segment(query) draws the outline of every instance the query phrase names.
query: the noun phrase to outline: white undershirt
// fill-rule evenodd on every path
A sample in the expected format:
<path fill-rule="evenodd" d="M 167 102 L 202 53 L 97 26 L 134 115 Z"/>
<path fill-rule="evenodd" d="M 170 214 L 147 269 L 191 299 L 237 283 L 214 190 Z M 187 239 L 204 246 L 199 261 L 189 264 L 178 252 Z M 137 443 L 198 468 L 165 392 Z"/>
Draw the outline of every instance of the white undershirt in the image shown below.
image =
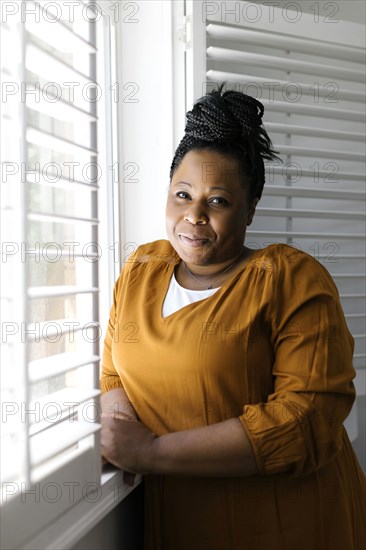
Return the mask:
<path fill-rule="evenodd" d="M 214 294 L 219 288 L 208 289 L 204 290 L 195 290 L 187 289 L 179 285 L 173 272 L 163 306 L 162 311 L 162 315 L 164 318 L 187 305 L 204 299 Z"/>

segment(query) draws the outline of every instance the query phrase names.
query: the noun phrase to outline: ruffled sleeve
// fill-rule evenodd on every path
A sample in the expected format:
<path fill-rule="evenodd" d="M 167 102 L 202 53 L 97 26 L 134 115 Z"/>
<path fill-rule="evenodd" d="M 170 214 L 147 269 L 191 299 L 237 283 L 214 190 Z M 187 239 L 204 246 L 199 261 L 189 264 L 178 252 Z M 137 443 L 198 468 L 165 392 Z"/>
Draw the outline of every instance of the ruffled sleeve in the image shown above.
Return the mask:
<path fill-rule="evenodd" d="M 352 380 L 356 375 L 352 365 L 354 341 L 347 327 L 336 287 L 327 270 L 318 262 L 310 256 L 285 245 L 279 245 L 272 257 L 276 274 L 275 278 L 271 331 L 275 359 L 272 371 L 274 379 L 274 390 L 266 402 L 245 405 L 240 419 L 252 444 L 260 475 L 285 473 L 295 475 L 302 475 L 322 467 L 332 460 L 342 446 L 343 422 L 349 413 L 355 398 L 355 390 Z"/>

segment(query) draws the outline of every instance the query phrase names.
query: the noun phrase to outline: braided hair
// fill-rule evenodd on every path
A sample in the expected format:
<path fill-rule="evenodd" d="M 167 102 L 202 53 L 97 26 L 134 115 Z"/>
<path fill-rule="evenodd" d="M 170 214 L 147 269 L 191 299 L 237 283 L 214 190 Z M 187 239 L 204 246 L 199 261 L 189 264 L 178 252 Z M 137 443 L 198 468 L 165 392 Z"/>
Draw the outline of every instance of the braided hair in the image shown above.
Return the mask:
<path fill-rule="evenodd" d="M 265 180 L 264 159 L 269 160 L 278 159 L 276 152 L 272 148 L 272 143 L 270 139 L 262 125 L 262 119 L 264 108 L 262 104 L 254 98 L 243 93 L 231 90 L 221 93 L 225 83 L 222 83 L 218 89 L 207 94 L 195 102 L 193 109 L 186 114 L 186 121 L 185 134 L 177 148 L 170 168 L 170 181 L 186 153 L 192 150 L 209 149 L 222 154 L 228 155 L 237 160 L 239 169 L 245 186 L 249 186 L 249 199 L 261 198 Z"/>

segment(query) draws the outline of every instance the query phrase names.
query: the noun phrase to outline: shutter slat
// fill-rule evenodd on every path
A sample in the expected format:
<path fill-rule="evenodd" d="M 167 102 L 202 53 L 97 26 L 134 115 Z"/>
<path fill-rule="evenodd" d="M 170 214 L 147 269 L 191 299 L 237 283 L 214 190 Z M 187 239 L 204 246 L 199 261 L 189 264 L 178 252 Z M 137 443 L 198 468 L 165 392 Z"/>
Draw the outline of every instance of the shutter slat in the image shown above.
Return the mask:
<path fill-rule="evenodd" d="M 291 71 L 297 73 L 328 77 L 342 79 L 347 81 L 364 82 L 364 72 L 360 70 L 351 69 L 333 66 L 312 62 L 308 62 L 287 57 L 286 58 L 253 53 L 242 51 L 210 46 L 207 50 L 208 59 L 229 61 L 232 62 L 239 62 L 246 66 L 250 66 L 281 70 L 286 72 Z"/>
<path fill-rule="evenodd" d="M 366 294 L 364 293 L 350 293 L 346 294 L 344 293 L 340 293 L 340 297 L 343 299 L 352 299 L 356 298 L 359 299 L 364 299 L 366 298 Z"/>
<path fill-rule="evenodd" d="M 94 287 L 85 288 L 73 286 L 64 285 L 62 286 L 54 286 L 32 287 L 28 287 L 28 297 L 31 298 L 57 297 L 62 296 L 67 296 L 90 293 L 93 294 L 98 292 L 100 290 L 98 288 Z"/>
<path fill-rule="evenodd" d="M 284 155 L 299 156 L 314 157 L 332 159 L 337 159 L 348 160 L 356 162 L 364 162 L 365 154 L 348 151 L 332 150 L 328 149 L 305 147 L 300 147 L 291 145 L 287 145 L 279 144 L 275 143 L 275 148 L 280 154 Z"/>
<path fill-rule="evenodd" d="M 344 45 L 341 46 L 335 42 L 330 43 L 292 36 L 285 36 L 275 33 L 269 33 L 261 31 L 212 23 L 209 23 L 206 28 L 208 35 L 214 38 L 241 42 L 248 44 L 256 45 L 261 47 L 266 46 L 281 49 L 286 51 L 291 50 L 295 52 L 306 53 L 316 56 L 323 56 L 341 60 L 364 63 L 364 51 L 360 48 Z"/>
<path fill-rule="evenodd" d="M 361 133 L 342 131 L 337 129 L 333 130 L 318 127 L 276 123 L 267 121 L 265 124 L 266 130 L 270 133 L 277 132 L 289 135 L 298 135 L 316 137 L 327 138 L 332 140 L 335 139 L 360 142 L 365 142 L 365 134 Z"/>
<path fill-rule="evenodd" d="M 291 100 L 290 92 L 295 93 L 298 97 L 304 94 L 313 98 L 315 93 L 314 83 L 310 84 L 302 82 L 270 78 L 270 77 L 265 78 L 252 75 L 245 71 L 245 73 L 236 73 L 211 69 L 207 71 L 207 79 L 214 82 L 228 81 L 232 83 L 240 83 L 248 85 L 248 92 L 250 96 L 257 89 L 263 89 L 267 90 L 271 97 L 277 91 L 285 92 Z M 343 89 L 336 90 L 337 100 L 342 99 L 357 102 L 365 102 L 365 93 Z M 320 85 L 316 90 L 316 94 L 321 98 L 329 99 L 331 90 Z M 290 105 L 297 102 L 296 97 L 292 102 L 289 100 Z M 329 101 L 330 104 L 336 101 Z"/>
<path fill-rule="evenodd" d="M 51 258 L 55 258 L 64 257 L 69 259 L 80 258 L 86 259 L 88 262 L 90 258 L 90 263 L 97 261 L 93 258 L 101 258 L 97 253 L 87 252 L 77 252 L 75 248 L 71 251 L 70 249 L 51 248 L 47 248 L 45 255 L 47 259 Z M 31 255 L 35 253 L 32 251 L 24 251 L 24 255 L 30 254 Z M 0 256 L 5 253 L 0 251 Z"/>
<path fill-rule="evenodd" d="M 366 259 L 366 255 L 364 254 L 346 254 L 338 253 L 337 251 L 337 259 L 354 260 L 364 260 Z M 321 254 L 316 256 L 318 259 L 323 260 L 328 260 L 330 264 L 333 261 L 329 260 L 329 255 L 330 254 L 326 255 Z"/>
<path fill-rule="evenodd" d="M 78 408 L 88 401 L 92 400 L 100 395 L 100 390 L 70 387 L 68 387 L 53 393 L 51 393 L 39 399 L 30 402 L 29 409 L 32 413 L 30 415 L 30 435 L 33 436 L 41 432 L 52 430 L 58 424 L 65 421 L 69 424 L 77 422 L 75 416 L 78 415 Z M 83 417 L 83 411 L 80 411 L 79 416 Z M 95 415 L 95 408 L 93 406 Z"/>
<path fill-rule="evenodd" d="M 363 122 L 366 120 L 365 113 L 348 109 L 334 108 L 335 109 L 318 106 L 280 101 L 270 101 L 263 98 L 261 101 L 267 111 L 302 115 L 307 116 L 313 116 L 323 118 L 328 118 L 351 121 L 354 122 Z"/>
<path fill-rule="evenodd" d="M 323 233 L 316 232 L 294 231 L 278 231 L 274 230 L 269 233 L 268 231 L 256 230 L 248 230 L 247 235 L 250 236 L 254 236 L 262 238 L 267 236 L 267 240 L 272 237 L 276 237 L 284 239 L 302 238 L 309 239 L 314 239 L 316 242 L 320 239 L 342 239 L 349 240 L 347 239 L 365 240 L 365 234 L 351 233 L 335 233 L 321 232 Z"/>
<path fill-rule="evenodd" d="M 39 381 L 57 376 L 61 374 L 75 370 L 86 365 L 99 362 L 100 357 L 95 355 L 87 356 L 69 352 L 56 355 L 37 360 L 31 361 L 29 364 L 29 379 L 31 384 Z"/>
<path fill-rule="evenodd" d="M 270 195 L 292 197 L 317 198 L 331 199 L 363 201 L 365 200 L 365 195 L 362 191 L 327 189 L 323 189 L 308 187 L 310 188 L 303 188 L 292 186 L 283 186 L 268 184 L 264 188 L 264 195 Z"/>
<path fill-rule="evenodd" d="M 33 72 L 50 79 L 55 82 L 77 82 L 81 87 L 88 86 L 91 84 L 98 86 L 95 81 L 66 63 L 57 58 L 51 54 L 42 50 L 40 47 L 33 44 L 28 44 L 26 56 L 26 67 Z"/>
<path fill-rule="evenodd" d="M 56 187 L 61 189 L 72 190 L 76 187 L 80 189 L 84 188 L 85 191 L 94 191 L 99 189 L 98 185 L 84 181 L 80 181 L 70 176 L 70 179 L 67 179 L 58 175 L 57 176 L 46 179 L 42 173 L 42 172 L 36 170 L 31 174 L 27 171 L 26 178 L 27 183 L 36 183 L 40 185 L 45 185 L 51 187 Z"/>
<path fill-rule="evenodd" d="M 365 318 L 366 320 L 366 314 L 362 313 L 352 313 L 348 314 L 345 314 L 345 317 L 348 318 Z"/>
<path fill-rule="evenodd" d="M 316 171 L 294 166 L 291 164 L 289 165 L 280 166 L 272 165 L 268 166 L 268 170 L 274 174 L 290 176 L 299 177 L 299 175 L 306 177 L 313 178 L 316 172 L 317 177 L 322 179 L 326 178 L 335 183 L 339 183 L 340 181 L 345 180 L 358 181 L 363 182 L 365 178 L 365 175 L 361 173 L 347 172 L 336 172 L 321 170 Z"/>
<path fill-rule="evenodd" d="M 35 435 L 30 438 L 31 464 L 32 468 L 41 464 L 47 461 L 91 435 L 94 434 L 100 430 L 100 426 L 89 422 L 77 422 L 73 423 L 63 423 L 52 427 L 52 439 L 48 430 Z"/>
<path fill-rule="evenodd" d="M 339 278 L 344 279 L 364 279 L 364 275 L 362 274 L 351 274 L 345 273 L 339 274 L 335 273 L 331 276 L 335 279 Z"/>
<path fill-rule="evenodd" d="M 44 93 L 40 93 L 38 98 L 33 94 L 28 94 L 26 98 L 27 107 L 33 110 L 44 114 L 55 119 L 67 121 L 90 122 L 94 122 L 98 120 L 96 115 L 81 108 L 75 103 L 71 103 L 65 100 L 61 97 L 57 97 L 53 94 L 47 91 L 47 97 Z"/>
<path fill-rule="evenodd" d="M 306 210 L 290 208 L 272 208 L 256 207 L 256 214 L 262 216 L 285 217 L 319 218 L 326 219 L 341 219 L 366 220 L 366 216 L 365 213 L 361 212 L 333 211 L 327 210 Z"/>
<path fill-rule="evenodd" d="M 87 41 L 81 36 L 75 32 L 59 18 L 55 17 L 49 7 L 52 3 L 48 3 L 41 7 L 44 15 L 39 13 L 35 16 L 26 18 L 26 30 L 39 38 L 44 42 L 57 49 L 63 50 L 67 45 L 68 51 L 82 49 L 87 53 L 92 54 L 97 51 L 94 45 Z M 40 9 L 39 3 L 29 2 L 34 8 Z M 55 22 L 51 22 L 54 17 Z"/>
<path fill-rule="evenodd" d="M 63 139 L 52 134 L 35 128 L 30 126 L 28 126 L 26 134 L 26 140 L 31 143 L 50 149 L 67 154 L 70 154 L 79 157 L 83 157 L 89 160 L 92 155 L 97 155 L 97 150 L 80 145 L 69 140 Z"/>
<path fill-rule="evenodd" d="M 92 225 L 97 225 L 99 222 L 99 220 L 94 218 L 84 218 L 72 216 L 62 215 L 50 213 L 38 212 L 29 211 L 27 216 L 28 220 L 44 222 L 65 223 L 88 223 Z"/>

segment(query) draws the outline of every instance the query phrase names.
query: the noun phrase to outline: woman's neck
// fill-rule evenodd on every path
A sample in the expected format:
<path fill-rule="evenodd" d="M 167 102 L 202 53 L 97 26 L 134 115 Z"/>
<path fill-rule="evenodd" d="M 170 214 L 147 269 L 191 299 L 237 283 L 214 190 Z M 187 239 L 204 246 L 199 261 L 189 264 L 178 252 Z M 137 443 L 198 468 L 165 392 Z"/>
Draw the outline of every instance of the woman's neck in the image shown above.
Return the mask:
<path fill-rule="evenodd" d="M 183 260 L 178 264 L 175 273 L 176 280 L 181 286 L 193 290 L 204 290 L 210 288 L 217 288 L 223 285 L 237 270 L 245 265 L 254 251 L 247 248 L 243 247 L 241 251 L 233 258 L 225 262 L 218 264 L 197 265 L 188 263 L 187 265 Z"/>

